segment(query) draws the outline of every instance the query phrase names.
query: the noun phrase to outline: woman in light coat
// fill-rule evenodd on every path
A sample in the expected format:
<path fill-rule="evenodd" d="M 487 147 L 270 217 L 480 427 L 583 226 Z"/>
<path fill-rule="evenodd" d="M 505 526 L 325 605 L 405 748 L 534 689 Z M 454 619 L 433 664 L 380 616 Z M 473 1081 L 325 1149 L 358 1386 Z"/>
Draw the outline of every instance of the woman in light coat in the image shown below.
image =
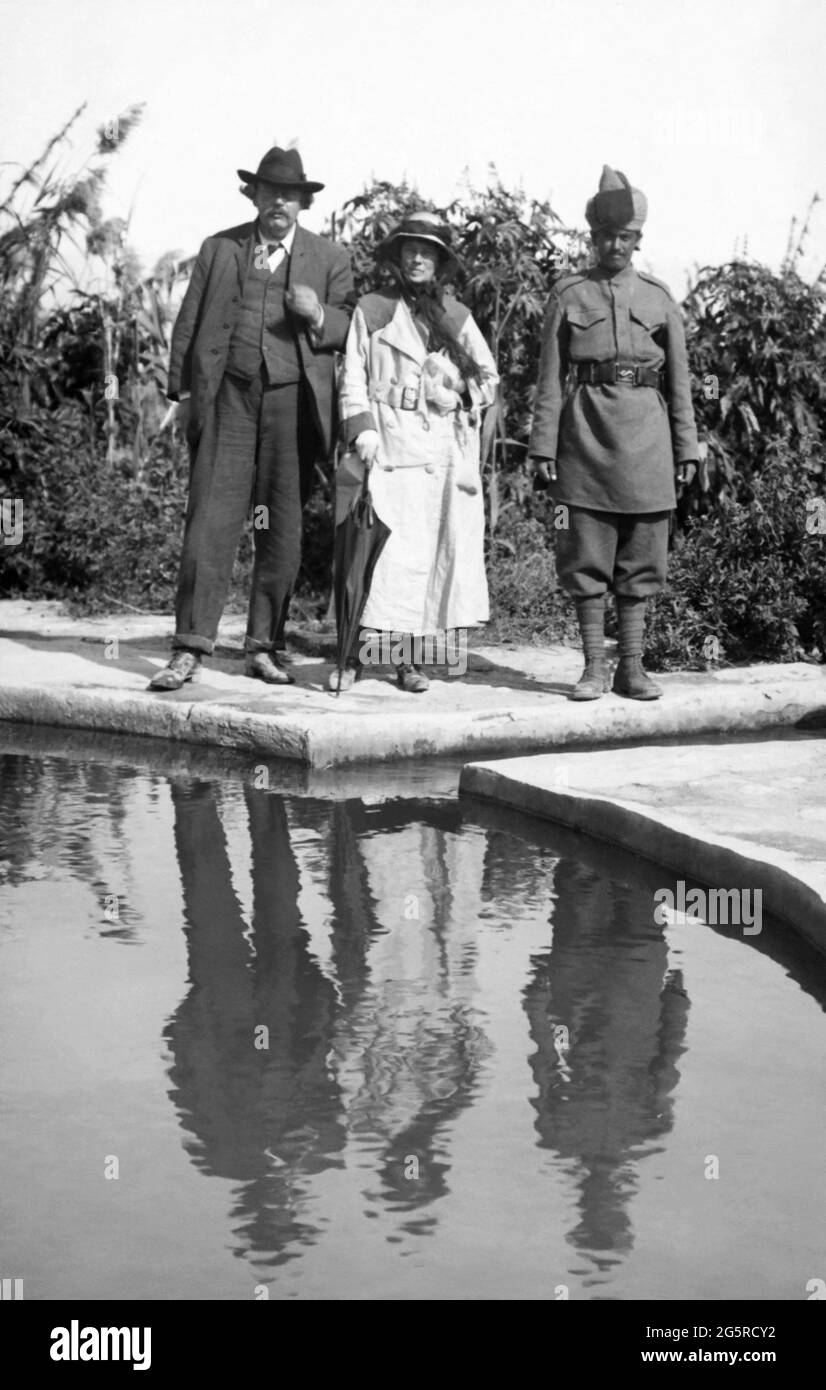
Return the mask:
<path fill-rule="evenodd" d="M 423 637 L 435 638 L 485 622 L 490 615 L 484 560 L 484 509 L 480 470 L 480 428 L 483 409 L 493 402 L 499 378 L 489 348 L 467 308 L 443 291 L 442 282 L 458 264 L 450 247 L 451 231 L 434 213 L 419 212 L 405 219 L 381 246 L 379 252 L 397 280 L 394 289 L 364 296 L 356 307 L 349 332 L 339 398 L 345 441 L 369 471 L 374 510 L 392 532 L 377 563 L 362 621 L 364 630 L 393 635 L 392 652 L 400 688 L 413 694 L 427 690 L 428 680 L 413 662 Z M 341 680 L 341 689 L 349 688 L 362 672 L 364 659 L 356 658 Z"/>

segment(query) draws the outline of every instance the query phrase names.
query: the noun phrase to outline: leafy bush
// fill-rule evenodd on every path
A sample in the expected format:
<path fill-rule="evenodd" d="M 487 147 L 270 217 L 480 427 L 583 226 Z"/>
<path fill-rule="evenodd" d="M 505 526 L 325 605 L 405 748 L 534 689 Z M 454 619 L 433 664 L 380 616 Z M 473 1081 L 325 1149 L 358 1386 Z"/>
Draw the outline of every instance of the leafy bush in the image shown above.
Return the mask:
<path fill-rule="evenodd" d="M 762 467 L 773 445 L 784 438 L 814 481 L 822 475 L 822 448 L 826 443 L 826 290 L 822 278 L 811 285 L 801 279 L 788 261 L 778 274 L 759 264 L 741 261 L 701 271 L 685 302 L 688 348 L 694 388 L 694 407 L 700 434 L 709 450 L 698 477 L 680 500 L 680 518 L 710 510 L 717 501 L 746 496 L 751 479 Z M 806 440 L 813 444 L 813 452 L 807 452 Z"/>
<path fill-rule="evenodd" d="M 549 542 L 552 531 L 549 502 L 534 502 L 534 516 L 525 517 L 518 506 L 509 507 L 503 514 L 501 525 L 490 543 L 487 564 L 491 611 L 488 635 L 501 640 L 542 644 L 577 640 L 577 628 L 575 610 L 569 597 L 558 585 L 553 547 Z"/>
<path fill-rule="evenodd" d="M 174 589 L 186 495 L 186 467 L 180 448 L 164 441 L 137 480 L 129 468 L 104 466 L 85 411 L 77 403 L 66 403 L 52 411 L 34 406 L 27 420 L 3 435 L 0 457 L 9 492 L 23 503 L 24 540 L 19 546 L 5 549 L 0 591 L 5 595 L 34 594 L 44 597 L 79 597 L 90 594 L 104 602 L 108 598 L 169 608 Z"/>
<path fill-rule="evenodd" d="M 723 499 L 714 515 L 693 521 L 676 542 L 671 557 L 668 589 L 652 606 L 646 641 L 646 657 L 655 669 L 702 669 L 743 661 L 787 661 L 824 654 L 826 607 L 826 537 L 810 529 L 819 514 L 813 507 L 823 490 L 813 488 L 812 477 L 822 476 L 823 454 L 818 457 L 804 439 L 796 455 L 784 441 L 768 446 L 761 473 L 754 477 L 743 500 Z"/>

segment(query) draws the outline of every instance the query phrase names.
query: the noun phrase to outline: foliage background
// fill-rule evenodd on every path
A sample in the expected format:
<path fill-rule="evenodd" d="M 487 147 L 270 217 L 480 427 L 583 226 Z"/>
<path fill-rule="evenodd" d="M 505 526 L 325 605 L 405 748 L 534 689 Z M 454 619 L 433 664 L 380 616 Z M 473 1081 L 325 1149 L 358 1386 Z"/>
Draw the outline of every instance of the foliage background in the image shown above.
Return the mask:
<path fill-rule="evenodd" d="M 99 129 L 96 149 L 71 176 L 55 172 L 77 112 L 33 165 L 9 178 L 0 205 L 0 497 L 23 500 L 24 542 L 0 547 L 0 596 L 61 597 L 86 607 L 172 608 L 189 467 L 185 444 L 166 408 L 164 393 L 170 333 L 191 262 L 167 255 L 147 275 L 129 244 L 127 222 L 102 217 L 101 204 L 107 169 L 142 116 L 137 105 Z M 683 305 L 702 457 L 696 478 L 680 497 L 675 519 L 669 591 L 654 604 L 648 631 L 648 660 L 657 667 L 698 667 L 742 660 L 816 658 L 824 651 L 824 537 L 807 528 L 808 506 L 826 487 L 826 284 L 822 273 L 812 285 L 797 274 L 809 220 L 792 230 L 786 256 L 778 273 L 745 258 L 699 270 Z M 502 379 L 500 399 L 485 420 L 483 472 L 494 637 L 541 642 L 570 639 L 575 632 L 571 605 L 556 583 L 551 497 L 533 490 L 526 459 L 545 300 L 557 275 L 588 263 L 588 242 L 581 229 L 566 227 L 550 206 L 503 187 L 493 168 L 485 189 L 470 187 L 446 209 L 462 268 L 454 286 L 490 342 Z M 375 248 L 405 212 L 432 205 L 417 189 L 376 180 L 332 217 L 327 234 L 349 246 L 359 293 L 382 283 Z M 332 467 L 326 467 L 307 510 L 303 569 L 296 601 L 302 616 L 323 616 L 330 586 Z M 232 599 L 243 603 L 250 570 L 251 538 L 247 530 L 236 563 Z M 92 289 L 72 265 L 97 268 Z"/>

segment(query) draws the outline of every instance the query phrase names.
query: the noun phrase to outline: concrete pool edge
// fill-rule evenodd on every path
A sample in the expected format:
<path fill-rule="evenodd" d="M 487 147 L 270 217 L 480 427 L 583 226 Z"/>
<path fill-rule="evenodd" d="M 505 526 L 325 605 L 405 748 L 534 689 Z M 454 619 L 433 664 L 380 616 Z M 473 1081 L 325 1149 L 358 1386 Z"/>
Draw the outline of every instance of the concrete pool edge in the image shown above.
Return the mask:
<path fill-rule="evenodd" d="M 313 707 L 262 712 L 214 695 L 192 701 L 180 692 L 171 697 L 150 696 L 142 689 L 96 685 L 8 683 L 0 682 L 0 720 L 137 735 L 252 751 L 316 768 L 427 757 L 534 751 L 544 748 L 593 747 L 612 742 L 643 741 L 701 734 L 740 733 L 826 720 L 826 675 L 819 669 L 781 677 L 774 668 L 745 668 L 726 681 L 709 677 L 699 685 L 677 676 L 665 679 L 664 699 L 647 704 L 609 696 L 584 708 L 538 687 L 532 702 L 508 705 L 508 689 L 491 686 L 490 706 L 456 709 L 409 705 L 390 709 L 349 695 L 323 711 Z"/>
<path fill-rule="evenodd" d="M 140 693 L 127 690 L 96 690 L 87 688 L 0 686 L 0 720 L 5 722 L 150 737 L 186 743 L 254 751 L 307 765 L 310 758 L 309 741 L 306 729 L 294 719 L 274 719 L 253 712 L 210 703 L 159 700 L 149 701 Z"/>
<path fill-rule="evenodd" d="M 822 953 L 826 954 L 826 866 L 821 860 L 810 865 L 776 847 L 712 833 L 689 820 L 662 809 L 647 810 L 616 795 L 577 788 L 541 785 L 495 764 L 470 763 L 461 770 L 459 794 L 506 806 L 559 824 L 638 855 L 689 880 L 717 887 L 737 885 L 761 890 L 764 910 L 797 932 Z"/>

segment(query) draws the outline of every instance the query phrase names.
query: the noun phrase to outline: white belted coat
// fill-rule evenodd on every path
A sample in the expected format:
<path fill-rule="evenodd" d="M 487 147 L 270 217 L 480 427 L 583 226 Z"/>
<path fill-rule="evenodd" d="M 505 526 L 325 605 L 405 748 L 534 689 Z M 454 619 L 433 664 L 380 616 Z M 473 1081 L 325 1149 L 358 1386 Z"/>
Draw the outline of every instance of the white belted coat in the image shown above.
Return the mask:
<path fill-rule="evenodd" d="M 456 409 L 460 398 L 450 387 L 458 374 L 444 354 L 429 353 L 405 300 L 394 295 L 370 294 L 359 302 L 351 322 L 339 391 L 339 407 L 347 443 L 351 446 L 362 429 L 375 429 L 379 436 L 379 452 L 370 474 L 370 487 L 377 514 L 392 532 L 376 567 L 362 622 L 367 629 L 422 635 L 477 625 L 489 619 L 489 603 L 484 561 L 484 506 L 480 473 L 480 429 L 482 412 L 494 399 L 499 376 L 486 342 L 466 307 L 445 296 L 445 309 L 463 347 L 482 368 L 482 383 L 470 383 L 472 410 Z M 341 488 L 337 503 L 337 520 L 353 494 Z"/>

